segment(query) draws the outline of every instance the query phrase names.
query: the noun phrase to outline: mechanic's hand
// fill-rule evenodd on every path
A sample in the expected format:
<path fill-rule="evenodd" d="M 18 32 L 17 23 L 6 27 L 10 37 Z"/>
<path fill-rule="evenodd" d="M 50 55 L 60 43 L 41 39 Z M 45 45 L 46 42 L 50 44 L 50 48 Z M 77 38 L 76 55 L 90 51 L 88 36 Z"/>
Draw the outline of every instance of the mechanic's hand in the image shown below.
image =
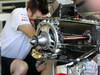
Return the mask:
<path fill-rule="evenodd" d="M 46 62 L 42 61 L 37 61 L 36 66 L 36 68 L 38 72 L 42 72 L 46 67 Z"/>

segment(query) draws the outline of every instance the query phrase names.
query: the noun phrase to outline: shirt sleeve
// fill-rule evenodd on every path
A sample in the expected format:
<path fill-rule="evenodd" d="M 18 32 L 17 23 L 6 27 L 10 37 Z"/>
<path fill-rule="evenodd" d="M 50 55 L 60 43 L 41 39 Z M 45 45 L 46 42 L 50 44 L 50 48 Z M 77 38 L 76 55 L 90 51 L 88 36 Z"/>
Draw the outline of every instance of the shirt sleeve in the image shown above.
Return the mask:
<path fill-rule="evenodd" d="M 21 9 L 18 9 L 18 8 L 14 10 L 11 14 L 11 18 L 12 22 L 11 20 L 11 25 L 14 30 L 17 30 L 18 28 L 18 26 L 25 24 L 31 24 L 28 17 L 27 12 L 26 14 L 25 10 Z"/>

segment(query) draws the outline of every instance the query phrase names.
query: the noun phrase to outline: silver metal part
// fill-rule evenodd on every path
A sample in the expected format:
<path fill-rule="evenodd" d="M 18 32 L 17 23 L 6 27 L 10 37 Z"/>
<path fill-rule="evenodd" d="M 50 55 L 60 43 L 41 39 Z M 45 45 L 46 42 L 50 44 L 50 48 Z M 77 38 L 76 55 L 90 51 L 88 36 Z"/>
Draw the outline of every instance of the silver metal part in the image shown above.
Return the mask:
<path fill-rule="evenodd" d="M 44 20 L 43 22 L 39 23 L 39 25 L 37 27 L 37 39 L 34 39 L 30 42 L 34 45 L 36 42 L 37 40 L 38 44 L 37 42 L 37 46 L 39 46 L 43 49 L 45 50 L 49 50 L 54 53 L 57 53 L 59 48 L 59 43 L 60 43 L 59 39 L 58 30 L 59 30 L 58 25 L 59 25 L 58 21 L 54 20 Z M 56 52 L 56 50 L 57 50 L 57 51 Z"/>
<path fill-rule="evenodd" d="M 54 26 L 54 23 L 50 23 L 49 19 L 47 22 L 42 22 L 38 25 L 37 29 L 37 33 L 38 35 L 41 34 L 39 35 L 43 34 L 45 32 L 44 36 L 42 35 L 42 39 L 44 37 L 46 39 L 45 42 L 46 42 L 44 46 L 44 50 L 45 48 L 48 49 L 54 53 L 57 52 L 54 50 L 58 49 L 57 45 L 58 47 L 59 40 L 57 31 L 56 27 L 57 29 L 57 26 Z M 44 44 L 44 40 L 42 43 L 41 41 L 41 45 Z M 51 20 L 51 22 L 52 22 L 52 21 Z M 40 41 L 40 38 L 39 39 Z M 39 43 L 40 45 L 40 42 Z"/>
<path fill-rule="evenodd" d="M 48 34 L 46 32 L 42 32 L 41 35 L 38 36 L 38 45 L 45 49 L 46 47 L 47 49 L 48 39 L 49 41 Z"/>

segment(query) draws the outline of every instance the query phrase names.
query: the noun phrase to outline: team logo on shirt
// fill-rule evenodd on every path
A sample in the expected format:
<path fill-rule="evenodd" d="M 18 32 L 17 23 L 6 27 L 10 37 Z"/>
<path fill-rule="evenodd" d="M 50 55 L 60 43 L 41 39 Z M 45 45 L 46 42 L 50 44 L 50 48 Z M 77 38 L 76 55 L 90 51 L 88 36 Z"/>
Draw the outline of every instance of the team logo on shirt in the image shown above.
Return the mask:
<path fill-rule="evenodd" d="M 25 14 L 21 14 L 21 15 L 26 16 Z"/>
<path fill-rule="evenodd" d="M 27 17 L 23 16 L 21 20 L 22 21 L 28 21 Z"/>

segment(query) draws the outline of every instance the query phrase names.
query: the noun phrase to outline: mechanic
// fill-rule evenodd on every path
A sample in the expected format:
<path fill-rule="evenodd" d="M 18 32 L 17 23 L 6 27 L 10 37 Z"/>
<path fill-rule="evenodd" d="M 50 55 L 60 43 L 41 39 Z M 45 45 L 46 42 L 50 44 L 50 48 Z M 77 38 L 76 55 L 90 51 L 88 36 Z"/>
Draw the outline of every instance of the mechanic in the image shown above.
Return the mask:
<path fill-rule="evenodd" d="M 17 8 L 13 10 L 10 16 L 6 22 L 6 23 L 0 35 L 1 35 L 0 38 L 1 48 L 2 70 L 2 75 L 26 75 L 29 67 L 28 66 L 27 62 L 24 61 L 24 60 L 29 53 L 32 47 L 31 43 L 30 45 L 30 39 L 31 41 L 32 37 L 36 35 L 35 26 L 36 25 L 31 24 L 30 18 L 32 20 L 38 19 L 36 18 L 41 18 L 45 17 L 45 16 L 48 12 L 48 8 L 47 1 L 45 0 L 30 0 L 28 3 L 28 4 L 27 8 Z M 40 72 L 45 69 L 43 67 L 43 65 L 40 67 L 36 69 Z M 35 63 L 34 61 L 33 63 Z M 34 68 L 33 70 L 35 70 Z"/>

